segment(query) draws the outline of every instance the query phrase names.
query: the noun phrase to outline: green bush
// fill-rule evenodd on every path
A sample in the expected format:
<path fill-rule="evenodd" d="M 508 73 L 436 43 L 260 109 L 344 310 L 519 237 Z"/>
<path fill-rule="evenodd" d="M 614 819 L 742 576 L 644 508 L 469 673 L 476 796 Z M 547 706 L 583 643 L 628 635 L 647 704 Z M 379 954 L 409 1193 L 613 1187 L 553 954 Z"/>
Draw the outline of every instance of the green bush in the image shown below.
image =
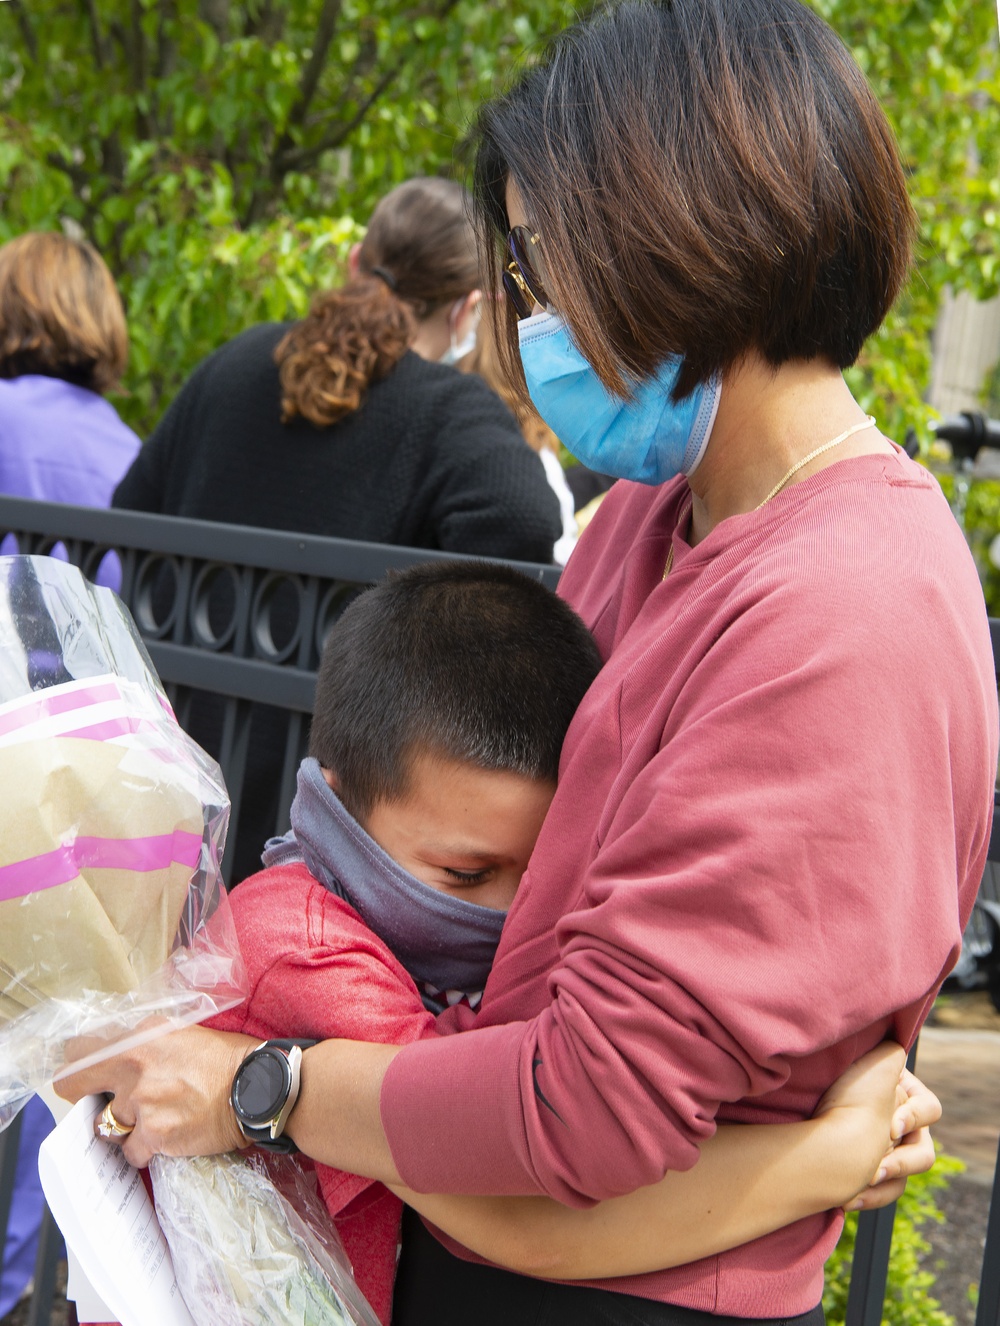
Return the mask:
<path fill-rule="evenodd" d="M 920 1261 L 931 1249 L 921 1230 L 929 1222 L 942 1222 L 944 1218 L 934 1199 L 935 1192 L 947 1186 L 950 1176 L 965 1169 L 962 1162 L 950 1156 L 939 1155 L 934 1169 L 928 1173 L 911 1179 L 897 1205 L 885 1301 L 882 1317 L 883 1326 L 954 1326 L 954 1318 L 944 1312 L 931 1293 L 935 1278 L 933 1270 L 921 1268 Z M 827 1267 L 824 1303 L 828 1326 L 840 1326 L 845 1320 L 848 1290 L 857 1226 L 857 1214 L 847 1216 L 842 1235 Z"/>
<path fill-rule="evenodd" d="M 989 557 L 990 546 L 1000 530 L 1000 482 L 984 480 L 972 484 L 968 495 L 964 525 L 983 583 L 988 609 L 991 615 L 1000 617 L 1000 569 L 992 563 Z"/>
<path fill-rule="evenodd" d="M 0 241 L 29 228 L 82 227 L 106 256 L 125 296 L 134 346 L 123 413 L 141 434 L 149 431 L 200 357 L 256 319 L 297 316 L 313 290 L 335 278 L 343 246 L 386 188 L 414 173 L 461 173 L 468 162 L 463 137 L 478 104 L 535 54 L 544 37 L 571 22 L 583 0 L 519 0 L 517 5 L 460 0 L 45 0 L 45 4 L 0 3 Z M 994 128 L 1000 76 L 992 7 L 943 0 L 809 0 L 847 42 L 871 81 L 899 137 L 920 226 L 914 279 L 848 379 L 862 403 L 895 438 L 926 422 L 931 334 L 944 285 L 989 297 L 1000 283 L 1000 138 Z"/>

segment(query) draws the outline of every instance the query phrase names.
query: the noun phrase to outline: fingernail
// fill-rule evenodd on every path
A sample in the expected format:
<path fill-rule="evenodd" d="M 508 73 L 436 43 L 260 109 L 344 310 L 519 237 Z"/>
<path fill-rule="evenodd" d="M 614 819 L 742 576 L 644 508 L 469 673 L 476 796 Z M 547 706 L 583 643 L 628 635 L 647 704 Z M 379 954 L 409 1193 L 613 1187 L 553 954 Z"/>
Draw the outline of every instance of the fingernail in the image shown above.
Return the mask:
<path fill-rule="evenodd" d="M 857 1197 L 843 1208 L 847 1212 L 851 1212 L 861 1210 L 864 1205 L 864 1199 L 861 1197 Z"/>
<path fill-rule="evenodd" d="M 877 1185 L 887 1178 L 888 1172 L 886 1167 L 882 1166 L 878 1171 L 873 1182 L 873 1186 Z"/>

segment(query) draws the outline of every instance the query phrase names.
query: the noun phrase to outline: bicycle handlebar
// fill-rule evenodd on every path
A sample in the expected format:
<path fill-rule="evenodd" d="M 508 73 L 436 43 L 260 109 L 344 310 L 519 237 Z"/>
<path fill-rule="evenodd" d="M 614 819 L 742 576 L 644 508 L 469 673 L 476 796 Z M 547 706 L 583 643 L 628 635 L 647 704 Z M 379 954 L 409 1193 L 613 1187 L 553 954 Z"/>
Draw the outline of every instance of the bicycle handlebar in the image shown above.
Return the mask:
<path fill-rule="evenodd" d="M 957 415 L 948 415 L 938 421 L 932 422 L 931 427 L 936 436 L 950 443 L 955 459 L 973 459 L 982 446 L 1000 449 L 1000 421 L 992 419 L 980 412 L 964 411 Z"/>

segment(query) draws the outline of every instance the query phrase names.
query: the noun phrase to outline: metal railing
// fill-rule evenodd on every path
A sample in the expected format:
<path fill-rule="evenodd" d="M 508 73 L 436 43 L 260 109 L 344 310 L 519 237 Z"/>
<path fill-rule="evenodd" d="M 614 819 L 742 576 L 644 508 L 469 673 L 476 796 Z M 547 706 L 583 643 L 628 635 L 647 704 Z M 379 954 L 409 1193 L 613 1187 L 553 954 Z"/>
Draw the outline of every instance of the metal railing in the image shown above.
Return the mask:
<path fill-rule="evenodd" d="M 48 554 L 57 548 L 93 580 L 110 549 L 120 558 L 121 597 L 131 612 L 180 722 L 220 763 L 232 803 L 224 871 L 230 884 L 235 861 L 238 879 L 260 865 L 256 855 L 267 836 L 285 831 L 298 765 L 304 753 L 318 662 L 329 627 L 356 594 L 388 572 L 430 560 L 455 559 L 457 555 L 132 512 L 100 510 L 0 496 L 0 541 L 12 534 L 21 553 Z M 518 563 L 519 568 L 554 588 L 559 576 L 558 567 Z"/>
<path fill-rule="evenodd" d="M 210 751 L 220 761 L 233 801 L 233 824 L 239 825 L 252 705 L 282 710 L 288 717 L 277 781 L 280 787 L 274 823 L 252 825 L 258 839 L 285 824 L 312 703 L 315 673 L 326 632 L 352 596 L 393 569 L 454 555 L 126 512 L 97 510 L 0 497 L 0 538 L 13 532 L 22 553 L 46 554 L 60 544 L 71 561 L 93 578 L 108 550 L 115 550 L 121 562 L 121 596 L 131 611 L 182 724 L 194 713 L 199 695 L 217 699 L 218 745 Z M 882 1316 L 895 1211 L 893 1207 L 860 1215 L 846 1313 L 846 1326 L 878 1326 Z M 976 1326 L 1000 1326 L 1000 1153 L 984 1250 Z M 28 1326 L 49 1326 L 60 1239 L 47 1212 L 40 1242 Z M 19 1138 L 18 1122 L 0 1136 L 0 1261 L 4 1244 Z M 521 565 L 553 588 L 558 581 L 558 568 Z M 1000 862 L 1000 818 L 990 846 L 990 860 Z M 992 621 L 994 656 L 1000 659 L 1000 621 Z"/>

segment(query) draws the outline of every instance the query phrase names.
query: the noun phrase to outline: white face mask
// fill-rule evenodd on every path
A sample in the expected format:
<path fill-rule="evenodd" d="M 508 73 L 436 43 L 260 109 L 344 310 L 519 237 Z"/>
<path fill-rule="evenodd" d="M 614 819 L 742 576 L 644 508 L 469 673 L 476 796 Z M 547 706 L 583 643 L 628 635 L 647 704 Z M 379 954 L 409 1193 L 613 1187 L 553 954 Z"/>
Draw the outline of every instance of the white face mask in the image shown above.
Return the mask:
<path fill-rule="evenodd" d="M 450 345 L 440 357 L 438 362 L 448 365 L 454 365 L 477 347 L 477 331 L 481 316 L 481 309 L 477 303 L 470 316 L 469 329 L 461 341 L 458 340 L 456 328 L 460 309 L 465 300 L 458 300 L 449 313 Z"/>

